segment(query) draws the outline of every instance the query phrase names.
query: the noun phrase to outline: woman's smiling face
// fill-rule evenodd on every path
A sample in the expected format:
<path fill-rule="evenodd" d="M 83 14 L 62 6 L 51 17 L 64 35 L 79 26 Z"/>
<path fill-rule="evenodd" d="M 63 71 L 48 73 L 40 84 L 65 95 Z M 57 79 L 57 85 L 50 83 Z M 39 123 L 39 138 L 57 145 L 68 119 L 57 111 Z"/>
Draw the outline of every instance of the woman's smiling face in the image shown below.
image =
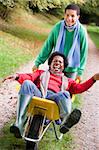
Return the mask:
<path fill-rule="evenodd" d="M 50 70 L 54 73 L 56 74 L 59 73 L 63 72 L 64 68 L 64 59 L 60 56 L 55 56 L 52 61 L 50 66 Z"/>

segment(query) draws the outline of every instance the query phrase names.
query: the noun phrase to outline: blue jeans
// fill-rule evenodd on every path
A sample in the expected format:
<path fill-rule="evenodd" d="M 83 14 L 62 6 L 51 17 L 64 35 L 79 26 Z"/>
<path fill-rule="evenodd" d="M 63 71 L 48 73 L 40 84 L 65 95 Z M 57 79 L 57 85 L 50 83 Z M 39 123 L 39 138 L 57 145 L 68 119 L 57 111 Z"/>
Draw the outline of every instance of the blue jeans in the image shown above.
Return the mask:
<path fill-rule="evenodd" d="M 20 95 L 30 95 L 31 97 L 35 96 L 42 97 L 42 96 L 41 92 L 33 82 L 29 80 L 25 80 L 21 86 L 21 88 L 19 92 Z"/>
<path fill-rule="evenodd" d="M 61 91 L 57 93 L 51 92 L 53 91 L 48 90 L 47 93 L 47 94 L 46 98 L 52 100 L 56 102 L 59 107 L 60 114 L 60 118 L 61 116 L 62 118 L 71 113 L 71 102 L 70 95 L 68 91 L 63 91 L 63 92 Z M 41 92 L 33 82 L 29 80 L 25 80 L 23 83 L 19 92 L 20 95 L 29 95 L 33 97 L 33 96 L 42 97 L 42 93 Z"/>
<path fill-rule="evenodd" d="M 55 93 L 51 91 L 48 90 L 46 98 L 52 100 L 56 102 L 59 108 L 60 113 L 60 117 L 63 118 L 71 113 L 72 102 L 71 101 L 70 95 L 68 91 L 61 91 L 57 93 Z"/>

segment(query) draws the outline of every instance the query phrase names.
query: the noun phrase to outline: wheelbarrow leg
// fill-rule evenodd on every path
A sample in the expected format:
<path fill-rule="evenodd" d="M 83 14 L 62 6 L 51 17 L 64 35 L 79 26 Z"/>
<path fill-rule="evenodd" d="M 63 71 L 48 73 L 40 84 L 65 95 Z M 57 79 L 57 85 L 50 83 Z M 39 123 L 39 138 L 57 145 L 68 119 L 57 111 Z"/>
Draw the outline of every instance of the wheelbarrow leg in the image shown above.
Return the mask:
<path fill-rule="evenodd" d="M 57 140 L 61 140 L 63 136 L 62 132 L 61 134 L 60 132 L 58 135 L 56 127 L 56 123 L 54 122 L 52 122 L 54 130 L 55 136 Z"/>

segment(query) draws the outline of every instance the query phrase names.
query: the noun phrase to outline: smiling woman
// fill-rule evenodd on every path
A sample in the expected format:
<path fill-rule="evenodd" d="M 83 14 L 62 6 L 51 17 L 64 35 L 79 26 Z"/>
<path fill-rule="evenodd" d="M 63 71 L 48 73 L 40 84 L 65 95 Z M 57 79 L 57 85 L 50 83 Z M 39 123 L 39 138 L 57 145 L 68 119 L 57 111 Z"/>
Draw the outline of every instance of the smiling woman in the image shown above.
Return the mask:
<path fill-rule="evenodd" d="M 68 66 L 68 61 L 66 57 L 62 54 L 56 51 L 57 52 L 51 53 L 53 54 L 49 57 L 48 62 L 49 67 L 51 71 L 52 71 L 52 70 L 56 73 L 54 69 L 58 70 L 57 71 L 57 73 L 62 72 L 64 72 L 64 68 Z"/>
<path fill-rule="evenodd" d="M 63 58 L 59 56 L 55 56 L 52 61 L 51 65 L 50 66 L 51 73 L 53 73 L 57 75 L 58 74 L 59 75 L 62 71 L 63 73 L 64 67 L 64 62 Z"/>
<path fill-rule="evenodd" d="M 72 79 L 66 77 L 63 72 L 64 68 L 68 64 L 64 55 L 58 52 L 53 52 L 48 61 L 48 64 L 50 69 L 45 71 L 43 70 L 37 70 L 33 73 L 17 74 L 14 76 L 7 78 L 8 79 L 13 79 L 17 81 L 21 84 L 21 87 L 19 92 L 19 96 L 17 108 L 17 115 L 15 124 L 13 124 L 10 128 L 11 133 L 12 133 L 16 136 L 14 137 L 20 138 L 23 134 L 24 130 L 24 124 L 26 117 L 27 108 L 31 101 L 32 97 L 37 96 L 37 97 L 49 99 L 56 102 L 58 106 L 59 110 L 59 115 L 63 122 L 62 126 L 60 128 L 60 132 L 64 134 L 69 131 L 70 128 L 76 124 L 77 124 L 81 116 L 81 114 L 80 110 L 76 109 L 73 110 L 73 112 L 71 112 L 72 110 L 72 106 L 71 95 L 74 94 L 78 94 L 88 90 L 96 81 L 97 80 L 99 80 L 99 73 L 98 73 L 94 75 L 88 80 L 82 83 L 76 83 L 76 81 Z M 66 61 L 66 65 L 65 63 Z"/>

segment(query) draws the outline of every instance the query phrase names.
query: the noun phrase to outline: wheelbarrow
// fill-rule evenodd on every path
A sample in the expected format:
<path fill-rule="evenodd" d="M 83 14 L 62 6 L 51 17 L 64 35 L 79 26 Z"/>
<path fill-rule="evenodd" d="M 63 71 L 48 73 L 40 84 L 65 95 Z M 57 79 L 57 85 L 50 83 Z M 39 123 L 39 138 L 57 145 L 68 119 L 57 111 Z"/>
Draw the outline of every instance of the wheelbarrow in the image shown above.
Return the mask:
<path fill-rule="evenodd" d="M 34 96 L 30 104 L 29 105 L 27 112 L 27 118 L 28 118 L 26 123 L 25 126 L 24 131 L 22 137 L 25 139 L 26 143 L 26 150 L 38 150 L 38 145 L 42 138 L 46 132 L 47 130 L 51 125 L 52 124 L 54 130 L 55 136 L 56 139 L 58 140 L 62 139 L 63 135 L 62 133 L 57 132 L 55 120 L 61 119 L 60 118 L 59 113 L 59 109 L 57 105 L 54 101 L 42 98 L 36 97 Z M 45 125 L 46 119 L 50 120 L 47 125 L 46 123 Z"/>
<path fill-rule="evenodd" d="M 52 125 L 54 130 L 55 136 L 56 139 L 58 140 L 62 139 L 63 135 L 63 134 L 57 131 L 57 129 L 55 121 L 56 120 L 60 119 L 59 110 L 58 106 L 54 101 L 38 97 L 34 96 L 31 101 L 28 107 L 27 114 L 27 120 L 25 125 L 24 130 L 22 137 L 24 140 L 25 138 L 26 144 L 26 150 L 38 150 L 38 145 L 44 135 L 50 126 Z M 74 101 L 75 97 L 75 95 L 72 95 L 72 102 Z M 45 124 L 46 120 L 47 119 L 51 121 L 47 124 Z M 78 80 L 77 82 L 79 82 Z"/>

